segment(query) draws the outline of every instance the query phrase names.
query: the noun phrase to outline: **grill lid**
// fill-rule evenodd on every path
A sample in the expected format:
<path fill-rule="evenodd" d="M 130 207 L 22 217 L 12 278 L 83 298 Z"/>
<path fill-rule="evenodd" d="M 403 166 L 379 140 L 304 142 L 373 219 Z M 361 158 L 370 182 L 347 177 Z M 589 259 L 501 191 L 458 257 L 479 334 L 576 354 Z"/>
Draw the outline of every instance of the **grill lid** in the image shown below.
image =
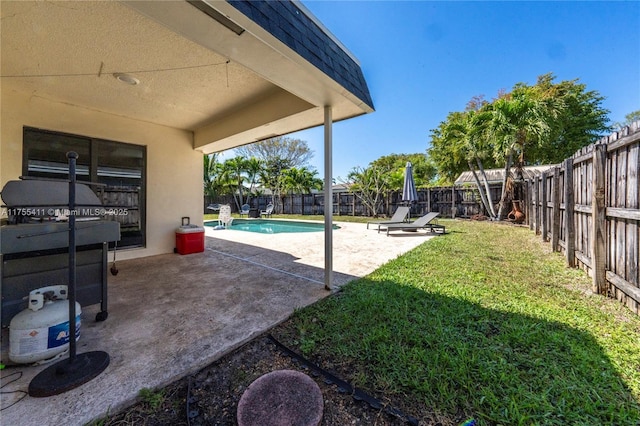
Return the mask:
<path fill-rule="evenodd" d="M 69 194 L 69 183 L 64 181 L 32 180 L 16 180 L 7 182 L 2 191 L 1 198 L 12 214 L 18 216 L 27 216 L 37 218 L 52 217 L 60 214 L 60 210 L 68 210 Z M 76 207 L 78 216 L 98 216 L 98 209 L 103 206 L 96 194 L 87 185 L 76 183 Z"/>

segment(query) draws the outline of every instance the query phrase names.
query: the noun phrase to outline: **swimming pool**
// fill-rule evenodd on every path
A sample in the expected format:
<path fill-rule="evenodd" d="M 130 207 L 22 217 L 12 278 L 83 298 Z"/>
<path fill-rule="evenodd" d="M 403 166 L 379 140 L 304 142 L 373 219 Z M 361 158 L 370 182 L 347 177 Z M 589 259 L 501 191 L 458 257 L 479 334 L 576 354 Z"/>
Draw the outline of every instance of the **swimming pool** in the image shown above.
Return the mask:
<path fill-rule="evenodd" d="M 268 219 L 234 219 L 230 228 L 231 230 L 235 230 L 267 234 L 288 233 L 315 232 L 320 232 L 324 230 L 324 223 L 320 222 L 316 223 L 284 220 Z M 215 227 L 219 224 L 216 220 L 211 222 L 206 222 L 205 226 Z M 339 229 L 339 226 L 334 224 L 333 229 Z"/>

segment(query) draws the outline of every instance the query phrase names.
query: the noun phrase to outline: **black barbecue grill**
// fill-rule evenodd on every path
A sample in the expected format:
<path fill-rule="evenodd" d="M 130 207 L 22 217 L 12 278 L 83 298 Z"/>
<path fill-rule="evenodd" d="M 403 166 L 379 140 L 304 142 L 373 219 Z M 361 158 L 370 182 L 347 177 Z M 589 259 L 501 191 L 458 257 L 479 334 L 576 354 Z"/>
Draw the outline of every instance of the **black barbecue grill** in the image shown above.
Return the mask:
<path fill-rule="evenodd" d="M 2 263 L 2 271 L 0 275 L 0 289 L 2 296 L 1 326 L 6 328 L 14 315 L 26 308 L 25 298 L 31 290 L 50 285 L 69 285 L 69 215 L 75 215 L 76 264 L 77 281 L 76 286 L 77 301 L 83 306 L 101 303 L 101 310 L 95 318 L 99 321 L 107 318 L 107 267 L 108 243 L 120 240 L 120 226 L 116 220 L 104 220 L 106 211 L 93 191 L 86 185 L 76 184 L 76 206 L 73 211 L 69 211 L 69 181 L 25 179 L 7 182 L 2 191 L 3 208 L 8 215 L 7 225 L 0 227 L 0 256 Z"/>

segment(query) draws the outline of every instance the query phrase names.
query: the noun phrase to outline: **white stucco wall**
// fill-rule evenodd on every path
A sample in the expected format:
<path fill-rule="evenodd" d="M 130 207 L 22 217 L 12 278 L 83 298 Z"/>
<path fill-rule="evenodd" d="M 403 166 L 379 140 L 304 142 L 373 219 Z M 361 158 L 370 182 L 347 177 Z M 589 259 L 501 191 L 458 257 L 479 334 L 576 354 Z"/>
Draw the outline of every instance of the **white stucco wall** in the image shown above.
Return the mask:
<path fill-rule="evenodd" d="M 22 173 L 22 133 L 25 126 L 147 146 L 146 248 L 118 250 L 118 259 L 128 259 L 172 252 L 175 245 L 175 229 L 180 225 L 181 217 L 189 216 L 193 224 L 202 225 L 203 213 L 202 153 L 193 149 L 193 136 L 191 132 L 133 120 L 129 118 L 88 109 L 13 90 L 4 83 L 2 89 L 0 117 L 0 179 L 2 187 L 7 181 L 17 179 Z"/>

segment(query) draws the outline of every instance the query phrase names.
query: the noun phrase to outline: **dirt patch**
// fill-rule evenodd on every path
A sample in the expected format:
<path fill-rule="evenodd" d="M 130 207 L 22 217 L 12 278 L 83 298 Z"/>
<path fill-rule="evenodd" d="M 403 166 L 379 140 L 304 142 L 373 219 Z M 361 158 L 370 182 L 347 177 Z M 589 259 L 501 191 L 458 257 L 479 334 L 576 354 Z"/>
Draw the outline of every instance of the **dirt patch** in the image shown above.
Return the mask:
<path fill-rule="evenodd" d="M 111 415 L 99 423 L 106 426 L 125 425 L 170 425 L 174 426 L 237 425 L 236 412 L 238 403 L 244 391 L 251 383 L 264 374 L 277 370 L 286 369 L 304 372 L 314 379 L 321 389 L 324 402 L 324 412 L 321 425 L 328 426 L 359 425 L 378 426 L 405 425 L 410 424 L 407 420 L 390 414 L 385 411 L 385 405 L 397 408 L 405 414 L 415 417 L 418 425 L 439 425 L 446 426 L 459 424 L 465 419 L 441 417 L 428 410 L 421 404 L 410 404 L 400 401 L 390 401 L 381 396 L 376 396 L 384 405 L 376 410 L 364 401 L 359 401 L 333 384 L 327 383 L 326 378 L 302 365 L 296 360 L 284 354 L 267 336 L 263 335 L 253 340 L 193 375 L 182 379 L 160 390 L 143 392 L 142 401 L 124 411 Z"/>

